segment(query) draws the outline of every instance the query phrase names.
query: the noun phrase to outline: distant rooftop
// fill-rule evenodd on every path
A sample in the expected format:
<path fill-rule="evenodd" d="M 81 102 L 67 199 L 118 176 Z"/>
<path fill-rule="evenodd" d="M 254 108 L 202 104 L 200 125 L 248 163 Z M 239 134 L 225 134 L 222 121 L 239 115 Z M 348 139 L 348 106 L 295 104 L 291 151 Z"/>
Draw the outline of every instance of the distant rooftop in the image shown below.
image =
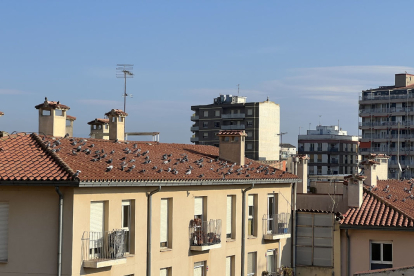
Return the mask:
<path fill-rule="evenodd" d="M 247 97 L 240 96 L 224 95 L 220 95 L 220 96 L 214 99 L 214 104 L 231 104 L 246 103 L 246 101 Z"/>
<path fill-rule="evenodd" d="M 287 143 L 280 144 L 280 147 L 283 148 L 295 148 L 297 147 L 293 145 L 288 143 Z"/>
<path fill-rule="evenodd" d="M 342 130 L 339 126 L 334 125 L 330 126 L 326 126 L 318 125 L 317 127 L 316 125 L 316 130 L 309 130 L 307 131 L 307 135 L 347 135 L 347 131 Z"/>

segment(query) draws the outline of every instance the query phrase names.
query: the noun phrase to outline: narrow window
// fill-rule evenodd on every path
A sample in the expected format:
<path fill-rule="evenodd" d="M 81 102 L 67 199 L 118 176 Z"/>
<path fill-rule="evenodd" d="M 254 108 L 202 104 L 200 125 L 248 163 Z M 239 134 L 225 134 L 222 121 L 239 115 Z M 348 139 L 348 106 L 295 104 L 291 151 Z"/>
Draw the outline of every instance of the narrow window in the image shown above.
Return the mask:
<path fill-rule="evenodd" d="M 203 262 L 198 262 L 194 263 L 194 274 L 192 275 L 197 276 L 203 276 L 207 275 L 205 273 L 205 261 L 201 261 Z"/>
<path fill-rule="evenodd" d="M 116 117 L 112 117 L 112 122 L 116 122 Z"/>
<path fill-rule="evenodd" d="M 55 110 L 55 116 L 64 116 L 64 111 L 59 109 Z"/>
<path fill-rule="evenodd" d="M 203 124 L 203 128 L 208 128 L 208 121 L 204 121 Z"/>
<path fill-rule="evenodd" d="M 267 211 L 267 232 L 272 235 L 277 228 L 275 224 L 276 222 L 277 224 L 277 218 L 275 221 L 275 215 L 277 215 L 277 204 L 275 194 L 271 193 L 273 194 L 268 194 Z"/>
<path fill-rule="evenodd" d="M 203 138 L 208 138 L 209 134 L 208 136 L 209 133 L 208 132 L 204 132 L 203 134 Z"/>
<path fill-rule="evenodd" d="M 219 110 L 215 110 L 215 116 L 218 117 L 220 116 L 220 111 Z"/>
<path fill-rule="evenodd" d="M 268 275 L 276 275 L 276 256 L 277 256 L 276 251 L 277 253 L 276 249 L 272 249 L 267 251 L 267 270 L 270 274 Z"/>
<path fill-rule="evenodd" d="M 121 229 L 125 231 L 126 233 L 125 246 L 125 250 L 126 252 L 130 252 L 130 236 L 131 230 L 130 232 L 131 224 L 131 201 L 129 200 L 123 200 L 122 203 L 122 215 L 121 213 L 122 221 L 122 225 Z"/>
<path fill-rule="evenodd" d="M 119 120 L 117 121 L 122 122 L 124 121 L 124 118 L 123 117 L 119 117 Z"/>
<path fill-rule="evenodd" d="M 252 150 L 253 146 L 253 144 L 251 143 L 246 143 L 246 146 L 248 150 Z"/>
<path fill-rule="evenodd" d="M 109 126 L 108 124 L 105 124 L 105 128 L 106 130 L 110 127 Z"/>
<path fill-rule="evenodd" d="M 226 258 L 226 276 L 234 276 L 234 256 L 229 256 L 227 257 Z"/>
<path fill-rule="evenodd" d="M 247 115 L 251 116 L 252 114 L 253 116 L 253 109 L 247 109 Z"/>
<path fill-rule="evenodd" d="M 194 219 L 201 219 L 199 220 L 204 221 L 204 198 L 202 197 L 197 197 L 195 198 L 194 213 Z"/>
<path fill-rule="evenodd" d="M 66 120 L 66 126 L 71 126 L 71 121 L 70 120 Z"/>
<path fill-rule="evenodd" d="M 42 110 L 42 116 L 50 116 L 51 115 L 51 111 L 49 110 Z"/>
<path fill-rule="evenodd" d="M 9 203 L 5 202 L 0 202 L 0 262 L 4 260 L 4 262 L 8 260 L 8 225 L 9 207 Z"/>
<path fill-rule="evenodd" d="M 204 111 L 203 113 L 204 117 L 208 117 L 208 111 Z"/>
<path fill-rule="evenodd" d="M 170 199 L 161 199 L 160 228 L 160 247 L 161 249 L 166 248 L 171 248 L 171 245 L 169 241 L 170 227 L 170 221 L 169 217 L 170 209 Z"/>
<path fill-rule="evenodd" d="M 104 230 L 105 226 L 104 219 L 105 221 L 104 212 L 104 202 L 91 202 L 90 209 L 90 218 L 89 249 L 90 259 L 100 258 L 103 257 L 104 252 L 104 248 L 103 244 L 104 240 Z"/>
<path fill-rule="evenodd" d="M 171 275 L 172 271 L 172 268 L 170 267 L 168 268 L 164 268 L 160 269 L 160 276 L 171 276 L 172 274 Z"/>
<path fill-rule="evenodd" d="M 255 195 L 248 195 L 248 236 L 256 236 L 255 225 L 255 203 L 254 205 L 255 199 Z"/>
<path fill-rule="evenodd" d="M 226 228 L 226 238 L 229 239 L 233 239 L 234 237 L 234 210 L 234 196 L 227 196 L 227 209 Z"/>
<path fill-rule="evenodd" d="M 247 258 L 247 275 L 250 276 L 256 276 L 256 262 L 257 264 L 256 256 L 256 252 L 249 252 Z"/>

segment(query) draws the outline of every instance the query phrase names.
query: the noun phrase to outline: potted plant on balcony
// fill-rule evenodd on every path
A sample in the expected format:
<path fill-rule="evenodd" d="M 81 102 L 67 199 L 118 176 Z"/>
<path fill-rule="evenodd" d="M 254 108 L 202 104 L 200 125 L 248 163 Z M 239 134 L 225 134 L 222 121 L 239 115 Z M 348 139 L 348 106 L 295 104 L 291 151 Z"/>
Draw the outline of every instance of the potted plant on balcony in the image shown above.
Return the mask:
<path fill-rule="evenodd" d="M 289 267 L 283 266 L 280 269 L 279 267 L 278 275 L 283 276 L 294 276 L 293 269 Z"/>
<path fill-rule="evenodd" d="M 267 271 L 263 271 L 262 274 L 262 276 L 267 276 L 271 274 Z"/>

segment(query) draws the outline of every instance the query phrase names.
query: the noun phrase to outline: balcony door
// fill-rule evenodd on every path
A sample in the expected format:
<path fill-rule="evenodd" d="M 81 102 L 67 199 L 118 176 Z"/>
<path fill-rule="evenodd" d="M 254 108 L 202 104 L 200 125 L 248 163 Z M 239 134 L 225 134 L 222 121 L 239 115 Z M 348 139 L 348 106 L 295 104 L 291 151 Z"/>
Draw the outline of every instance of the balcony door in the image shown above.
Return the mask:
<path fill-rule="evenodd" d="M 277 255 L 276 253 L 276 249 L 272 249 L 267 251 L 267 270 L 270 274 L 268 275 L 276 276 L 276 262 L 277 264 L 276 259 Z"/>
<path fill-rule="evenodd" d="M 94 259 L 95 258 L 101 258 L 103 247 L 103 240 L 105 223 L 104 222 L 104 202 L 91 202 L 90 211 L 90 226 L 89 241 L 90 245 L 89 246 L 89 250 L 90 258 Z"/>
<path fill-rule="evenodd" d="M 277 219 L 277 199 L 276 194 L 272 193 L 273 194 L 268 194 L 267 201 L 267 232 L 269 233 L 273 233 L 275 229 L 275 219 Z"/>

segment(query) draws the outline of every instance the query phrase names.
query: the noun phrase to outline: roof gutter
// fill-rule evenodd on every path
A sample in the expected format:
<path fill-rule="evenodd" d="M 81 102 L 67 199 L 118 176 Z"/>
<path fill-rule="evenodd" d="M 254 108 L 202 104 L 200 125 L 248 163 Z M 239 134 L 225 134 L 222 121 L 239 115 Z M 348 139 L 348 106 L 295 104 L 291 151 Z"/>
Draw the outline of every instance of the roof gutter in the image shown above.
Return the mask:
<path fill-rule="evenodd" d="M 64 186 L 79 186 L 79 182 L 77 181 L 73 181 L 45 180 L 40 180 L 42 181 L 34 180 L 10 180 L 12 181 L 6 180 L 0 180 L 0 186 L 50 186 L 55 187 L 58 183 L 59 187 Z"/>
<path fill-rule="evenodd" d="M 385 227 L 367 226 L 354 226 L 346 225 L 342 225 L 341 224 L 340 229 L 345 230 L 370 230 L 389 231 L 405 231 L 412 232 L 414 231 L 414 227 Z"/>
<path fill-rule="evenodd" d="M 148 199 L 147 204 L 148 202 L 147 211 L 147 271 L 146 276 L 151 276 L 151 257 L 152 251 L 151 253 L 152 246 L 151 242 L 152 238 L 152 195 L 160 191 L 161 189 L 161 184 L 157 189 L 152 191 L 148 193 Z"/>
<path fill-rule="evenodd" d="M 242 237 L 241 256 L 241 275 L 244 276 L 245 274 L 244 270 L 245 266 L 245 227 L 246 221 L 245 223 L 246 217 L 246 192 L 254 188 L 254 183 L 252 183 L 251 186 L 243 190 L 242 191 Z"/>

